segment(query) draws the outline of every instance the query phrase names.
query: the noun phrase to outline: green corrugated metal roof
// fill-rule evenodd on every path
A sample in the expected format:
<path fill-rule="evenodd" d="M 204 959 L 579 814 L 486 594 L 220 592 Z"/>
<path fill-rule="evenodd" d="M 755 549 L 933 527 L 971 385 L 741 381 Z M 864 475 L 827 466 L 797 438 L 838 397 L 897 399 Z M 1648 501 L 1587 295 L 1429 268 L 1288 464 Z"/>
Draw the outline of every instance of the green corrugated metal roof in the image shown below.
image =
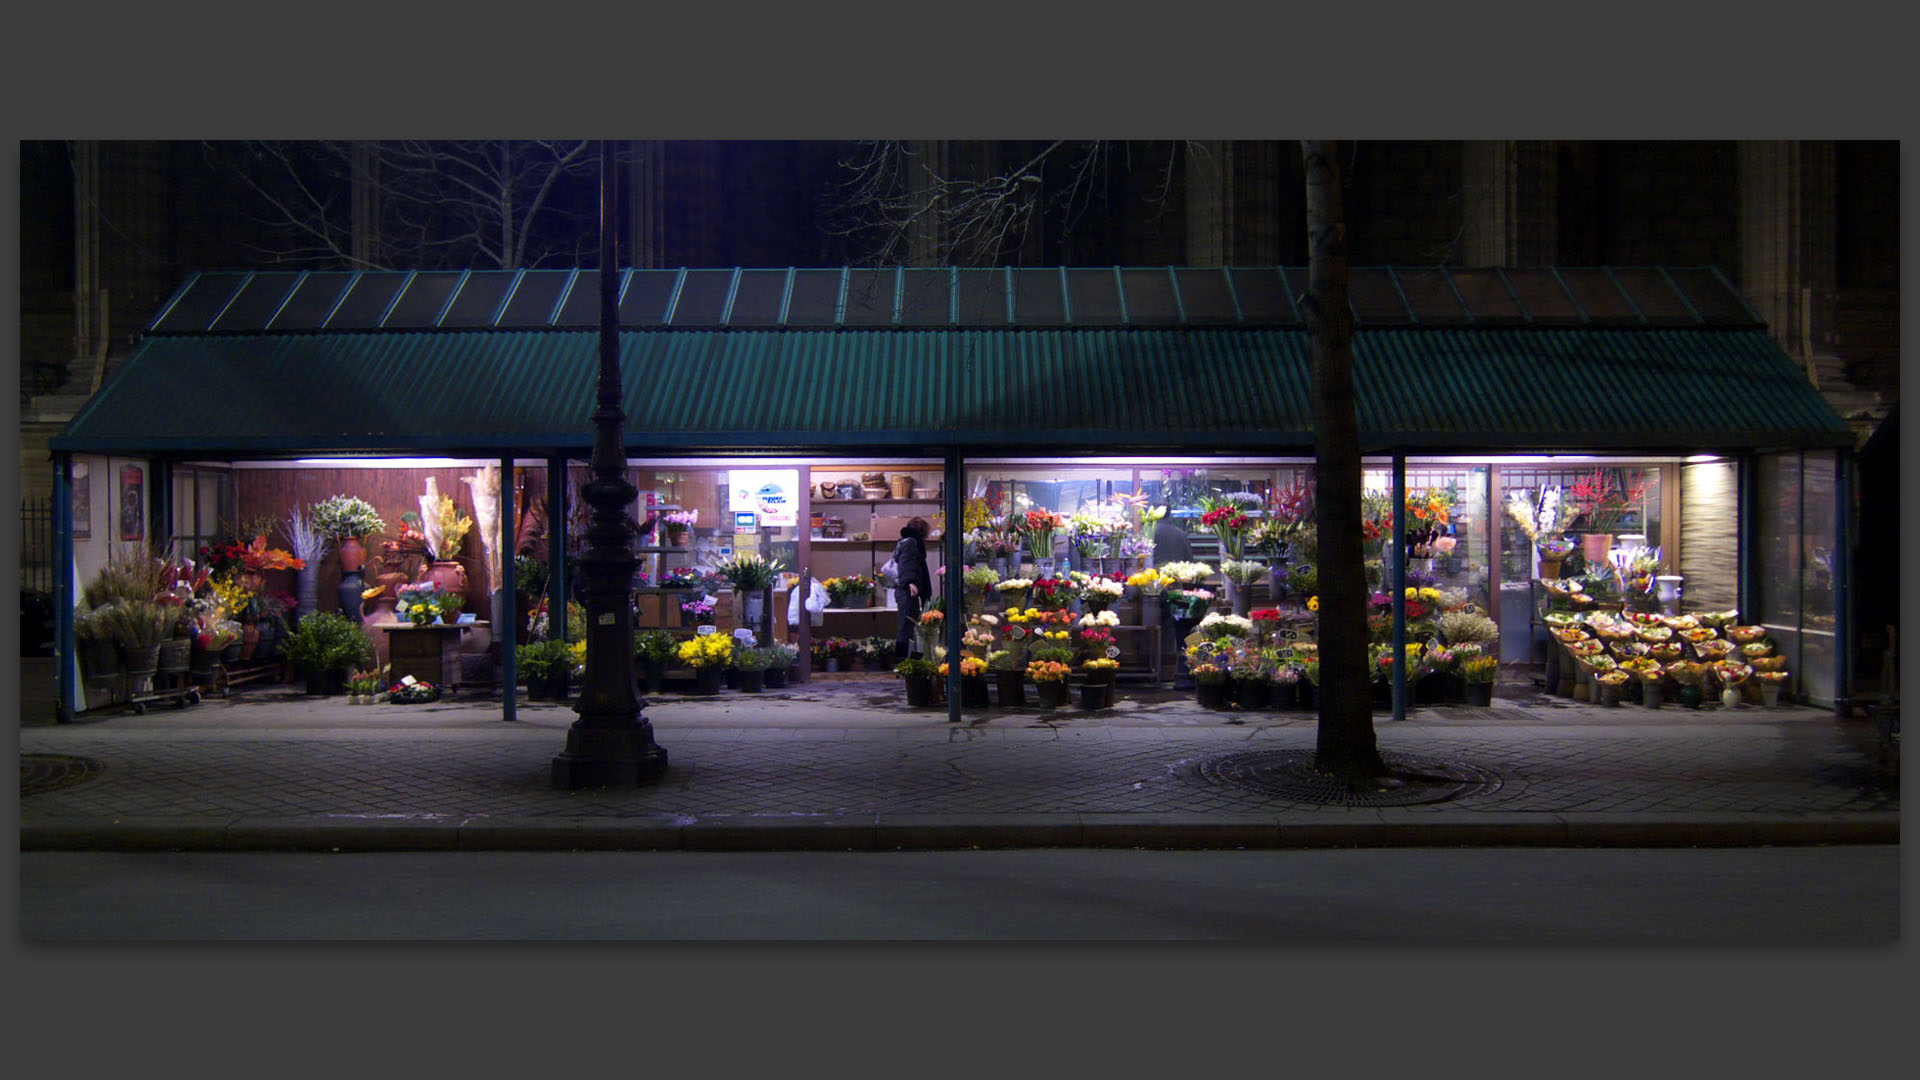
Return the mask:
<path fill-rule="evenodd" d="M 1313 444 L 1309 339 L 1305 330 L 1237 327 L 1152 329 L 746 330 L 629 331 L 620 335 L 630 449 L 657 453 L 781 449 L 1120 451 L 1304 451 Z M 590 330 L 161 335 L 146 340 L 51 446 L 58 452 L 176 452 L 241 458 L 323 452 L 532 453 L 589 448 L 598 334 Z M 1651 452 L 1852 444 L 1847 427 L 1762 329 L 1365 328 L 1356 332 L 1356 384 L 1363 441 L 1370 447 L 1407 450 L 1609 449 Z"/>

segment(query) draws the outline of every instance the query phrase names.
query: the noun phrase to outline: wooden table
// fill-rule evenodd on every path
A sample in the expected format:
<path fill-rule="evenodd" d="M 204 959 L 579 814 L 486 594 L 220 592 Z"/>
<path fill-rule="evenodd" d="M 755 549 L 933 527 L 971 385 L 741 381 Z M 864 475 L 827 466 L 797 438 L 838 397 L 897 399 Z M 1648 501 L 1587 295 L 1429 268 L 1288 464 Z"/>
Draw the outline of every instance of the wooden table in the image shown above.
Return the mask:
<path fill-rule="evenodd" d="M 465 631 L 488 625 L 477 621 L 465 624 L 432 623 L 420 626 L 409 624 L 396 624 L 383 627 L 388 634 L 389 670 L 387 680 L 389 685 L 399 683 L 406 675 L 444 687 L 456 681 L 458 673 L 453 666 L 461 634 Z"/>

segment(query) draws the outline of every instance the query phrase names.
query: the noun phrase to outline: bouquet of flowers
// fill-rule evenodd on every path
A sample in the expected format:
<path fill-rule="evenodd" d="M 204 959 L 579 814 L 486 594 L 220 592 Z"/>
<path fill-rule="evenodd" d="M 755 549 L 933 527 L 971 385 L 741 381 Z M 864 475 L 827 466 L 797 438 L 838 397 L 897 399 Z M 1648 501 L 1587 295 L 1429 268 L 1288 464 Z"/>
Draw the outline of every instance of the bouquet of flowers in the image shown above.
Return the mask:
<path fill-rule="evenodd" d="M 1208 577 L 1214 572 L 1212 567 L 1205 563 L 1186 561 L 1164 563 L 1157 568 L 1163 576 L 1171 577 L 1175 584 L 1182 586 L 1193 586 Z"/>
<path fill-rule="evenodd" d="M 1078 626 L 1085 628 L 1103 627 L 1108 628 L 1120 626 L 1118 615 L 1110 610 L 1084 614 L 1078 621 Z"/>
<path fill-rule="evenodd" d="M 1227 559 L 1221 562 L 1220 571 L 1223 577 L 1238 586 L 1249 586 L 1268 574 L 1267 567 L 1257 562 Z"/>
<path fill-rule="evenodd" d="M 831 577 L 822 583 L 830 596 L 841 601 L 869 595 L 875 586 L 873 579 L 858 574 L 841 577 Z"/>
<path fill-rule="evenodd" d="M 964 656 L 960 662 L 960 670 L 963 678 L 974 678 L 983 677 L 987 669 L 987 660 L 970 656 Z M 950 671 L 949 664 L 942 662 L 938 668 L 938 675 L 943 678 L 947 677 Z"/>
<path fill-rule="evenodd" d="M 1084 514 L 1074 514 L 1067 521 L 1068 533 L 1072 543 L 1080 555 L 1085 558 L 1105 558 L 1112 533 L 1112 522 L 1096 516 Z"/>
<path fill-rule="evenodd" d="M 1202 588 L 1173 588 L 1166 592 L 1167 602 L 1185 613 L 1185 617 L 1194 618 L 1204 611 L 1214 598 L 1214 594 L 1210 590 Z"/>
<path fill-rule="evenodd" d="M 1062 578 L 1039 578 L 1031 582 L 1030 587 L 1033 601 L 1037 604 L 1048 607 L 1063 607 L 1068 603 L 1076 590 L 1070 580 Z"/>
<path fill-rule="evenodd" d="M 430 581 L 402 585 L 397 591 L 397 612 L 403 617 L 412 619 L 415 607 L 431 607 L 437 615 L 443 594 L 438 584 Z"/>
<path fill-rule="evenodd" d="M 1061 682 L 1067 679 L 1070 674 L 1070 668 L 1064 663 L 1047 660 L 1039 660 L 1028 663 L 1025 673 L 1037 683 L 1050 682 Z"/>
<path fill-rule="evenodd" d="M 973 566 L 967 568 L 963 574 L 963 581 L 966 588 L 973 590 L 984 591 L 997 585 L 1001 579 L 999 573 L 991 567 L 985 566 Z"/>
<path fill-rule="evenodd" d="M 1223 637 L 1243 639 L 1253 633 L 1253 626 L 1251 620 L 1242 616 L 1213 612 L 1206 615 L 1195 628 L 1197 632 L 1210 639 L 1218 640 Z"/>
<path fill-rule="evenodd" d="M 1110 681 L 1115 677 L 1119 665 L 1117 660 L 1103 656 L 1097 656 L 1084 661 L 1081 666 L 1091 681 L 1100 682 Z"/>
<path fill-rule="evenodd" d="M 691 668 L 698 669 L 724 666 L 731 660 L 733 649 L 733 638 L 724 634 L 715 633 L 696 636 L 680 643 L 676 650 L 677 660 Z M 833 642 L 844 639 L 829 639 L 830 653 Z"/>
<path fill-rule="evenodd" d="M 1118 602 L 1124 594 L 1124 585 L 1120 582 L 1109 578 L 1093 577 L 1083 583 L 1078 592 L 1078 598 L 1084 603 L 1106 605 Z"/>
<path fill-rule="evenodd" d="M 1142 594 L 1151 596 L 1158 595 L 1175 583 L 1175 579 L 1159 570 L 1150 568 L 1130 575 L 1125 581 L 1126 585 L 1138 589 Z"/>
<path fill-rule="evenodd" d="M 1643 504 L 1651 484 L 1640 470 L 1610 470 L 1596 467 L 1592 473 L 1576 482 L 1567 493 L 1567 509 L 1571 519 L 1584 518 L 1584 529 L 1589 532 L 1608 533 L 1616 531 L 1630 513 Z"/>
<path fill-rule="evenodd" d="M 441 693 L 440 688 L 434 684 L 408 676 L 400 682 L 394 684 L 388 688 L 387 699 L 390 703 L 399 704 L 426 703 L 439 700 Z"/>
<path fill-rule="evenodd" d="M 669 542 L 678 543 L 698 522 L 699 510 L 697 509 L 669 511 L 660 516 L 660 526 Z"/>
<path fill-rule="evenodd" d="M 716 604 L 714 598 L 704 594 L 699 597 L 681 601 L 679 606 L 682 613 L 696 624 L 709 624 L 713 622 Z"/>
<path fill-rule="evenodd" d="M 1018 530 L 1028 550 L 1036 560 L 1052 558 L 1055 532 L 1064 527 L 1066 522 L 1060 515 L 1044 509 L 1030 510 L 1023 518 L 1018 519 Z"/>
<path fill-rule="evenodd" d="M 1213 532 L 1220 542 L 1222 551 L 1233 559 L 1238 560 L 1243 556 L 1246 536 L 1255 520 L 1245 512 L 1238 499 L 1203 497 L 1200 504 L 1202 509 L 1201 524 Z"/>

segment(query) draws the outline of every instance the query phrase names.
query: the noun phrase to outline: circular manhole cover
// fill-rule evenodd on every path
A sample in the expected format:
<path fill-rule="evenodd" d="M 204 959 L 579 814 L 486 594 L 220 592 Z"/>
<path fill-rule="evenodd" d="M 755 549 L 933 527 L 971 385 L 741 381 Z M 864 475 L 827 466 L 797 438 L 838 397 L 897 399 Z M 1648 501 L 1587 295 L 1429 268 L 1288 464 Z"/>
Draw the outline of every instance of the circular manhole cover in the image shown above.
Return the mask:
<path fill-rule="evenodd" d="M 98 774 L 102 768 L 101 762 L 80 756 L 45 754 L 23 754 L 20 759 L 20 796 L 25 797 L 79 784 Z"/>
<path fill-rule="evenodd" d="M 1309 749 L 1238 752 L 1200 762 L 1198 773 L 1209 782 L 1222 783 L 1297 802 L 1354 806 L 1400 806 L 1453 800 L 1492 793 L 1502 784 L 1498 775 L 1474 766 L 1411 755 L 1382 751 L 1380 756 L 1399 782 L 1378 790 L 1352 791 L 1345 783 L 1314 769 L 1315 752 Z"/>

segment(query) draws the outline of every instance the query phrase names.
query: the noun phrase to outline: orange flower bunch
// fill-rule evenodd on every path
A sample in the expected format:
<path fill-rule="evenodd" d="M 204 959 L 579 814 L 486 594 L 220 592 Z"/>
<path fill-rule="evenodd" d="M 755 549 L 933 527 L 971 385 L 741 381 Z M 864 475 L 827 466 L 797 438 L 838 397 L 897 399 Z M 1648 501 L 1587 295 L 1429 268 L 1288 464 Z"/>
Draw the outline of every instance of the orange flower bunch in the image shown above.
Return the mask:
<path fill-rule="evenodd" d="M 1034 661 L 1027 664 L 1026 674 L 1036 682 L 1058 682 L 1066 680 L 1071 672 L 1066 664 L 1053 661 Z"/>

